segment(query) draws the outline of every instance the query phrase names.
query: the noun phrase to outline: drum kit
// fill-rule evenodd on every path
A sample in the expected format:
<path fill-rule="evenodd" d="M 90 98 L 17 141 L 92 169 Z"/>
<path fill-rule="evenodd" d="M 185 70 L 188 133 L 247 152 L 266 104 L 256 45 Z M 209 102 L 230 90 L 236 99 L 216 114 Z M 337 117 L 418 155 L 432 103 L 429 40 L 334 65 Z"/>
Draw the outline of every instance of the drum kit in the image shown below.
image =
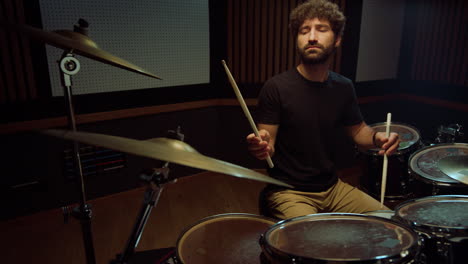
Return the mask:
<path fill-rule="evenodd" d="M 468 144 L 455 142 L 455 137 L 444 134 L 447 129 L 439 129 L 439 135 L 434 144 L 427 146 L 422 141 L 419 130 L 410 125 L 395 122 L 391 124 L 391 131 L 399 134 L 401 142 L 399 147 L 395 154 L 389 157 L 387 189 L 385 198 L 389 201 L 400 202 L 412 198 L 421 197 L 431 195 L 456 194 L 468 195 L 468 178 L 466 169 L 468 162 L 466 157 L 468 157 Z M 378 156 L 378 149 L 371 149 L 364 151 L 360 151 L 366 162 L 365 171 L 364 175 L 361 179 L 361 184 L 364 189 L 372 195 L 376 197 L 380 196 L 380 181 L 378 177 L 382 171 L 382 156 Z M 377 131 L 384 131 L 385 128 L 383 122 L 369 125 Z M 457 135 L 462 135 L 460 125 L 456 125 L 458 133 Z"/>
<path fill-rule="evenodd" d="M 402 141 L 399 149 L 389 162 L 388 198 L 407 198 L 392 211 L 370 212 L 366 214 L 328 213 L 309 215 L 280 221 L 259 215 L 236 213 L 216 215 L 205 218 L 185 229 L 179 237 L 173 257 L 167 263 L 203 264 L 212 263 L 244 263 L 267 264 L 304 263 L 429 263 L 465 263 L 468 246 L 468 158 L 468 144 L 452 142 L 423 147 L 418 129 L 404 124 L 393 123 L 391 130 L 400 134 Z M 91 228 L 91 209 L 86 202 L 78 148 L 79 143 L 99 146 L 139 156 L 166 161 L 163 167 L 151 171 L 146 178 L 150 185 L 146 194 L 145 202 L 125 248 L 111 263 L 130 263 L 152 208 L 157 203 L 164 185 L 177 179 L 169 176 L 168 163 L 172 163 L 287 187 L 292 186 L 262 174 L 240 166 L 206 156 L 198 152 L 179 137 L 175 139 L 157 138 L 148 141 L 77 131 L 74 116 L 71 88 L 71 76 L 79 72 L 79 62 L 73 55 L 77 54 L 156 79 L 160 77 L 102 50 L 86 35 L 87 22 L 81 19 L 73 32 L 64 30 L 47 32 L 25 25 L 16 25 L 0 21 L 1 26 L 59 48 L 65 51 L 59 63 L 68 107 L 70 130 L 49 129 L 40 132 L 46 135 L 73 141 L 75 163 L 80 174 L 81 204 L 75 215 L 81 222 L 87 263 L 95 263 L 95 258 Z M 380 161 L 376 150 L 370 150 L 364 153 L 369 157 L 369 169 L 372 175 L 378 174 Z M 379 180 L 368 178 L 364 185 L 369 188 L 369 192 L 377 195 L 380 186 L 373 184 Z M 374 129 L 381 132 L 385 129 L 384 124 L 374 124 Z M 411 195 L 418 192 L 419 196 L 411 199 Z"/>
<path fill-rule="evenodd" d="M 463 134 L 461 131 L 462 127 L 458 124 L 438 127 L 438 135 L 433 144 L 426 146 L 422 143 L 419 131 L 412 126 L 401 123 L 391 123 L 391 131 L 399 133 L 401 141 L 398 151 L 389 158 L 389 173 L 386 198 L 392 203 L 396 203 L 395 210 L 383 210 L 364 213 L 369 216 L 389 219 L 402 224 L 416 232 L 420 244 L 418 256 L 414 258 L 415 263 L 426 263 L 430 264 L 443 263 L 465 263 L 467 258 L 465 251 L 468 247 L 468 143 L 457 143 Z M 381 170 L 381 157 L 377 155 L 377 149 L 372 149 L 362 153 L 366 158 L 368 169 L 361 181 L 362 187 L 375 197 L 379 195 L 380 186 L 378 176 Z M 369 125 L 378 131 L 383 131 L 383 123 Z"/>

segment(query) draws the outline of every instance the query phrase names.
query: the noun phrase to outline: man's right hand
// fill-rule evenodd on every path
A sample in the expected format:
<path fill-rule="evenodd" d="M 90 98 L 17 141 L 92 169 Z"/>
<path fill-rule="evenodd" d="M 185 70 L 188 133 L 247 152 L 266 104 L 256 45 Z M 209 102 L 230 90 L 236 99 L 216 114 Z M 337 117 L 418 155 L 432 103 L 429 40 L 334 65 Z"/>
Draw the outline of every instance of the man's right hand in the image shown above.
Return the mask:
<path fill-rule="evenodd" d="M 274 148 L 269 144 L 270 140 L 270 135 L 268 131 L 264 129 L 260 129 L 262 130 L 259 130 L 259 137 L 255 136 L 255 134 L 253 133 L 248 135 L 246 139 L 246 140 L 248 144 L 248 150 L 252 155 L 258 159 L 263 160 L 265 160 L 268 156 L 272 156 L 274 152 Z"/>

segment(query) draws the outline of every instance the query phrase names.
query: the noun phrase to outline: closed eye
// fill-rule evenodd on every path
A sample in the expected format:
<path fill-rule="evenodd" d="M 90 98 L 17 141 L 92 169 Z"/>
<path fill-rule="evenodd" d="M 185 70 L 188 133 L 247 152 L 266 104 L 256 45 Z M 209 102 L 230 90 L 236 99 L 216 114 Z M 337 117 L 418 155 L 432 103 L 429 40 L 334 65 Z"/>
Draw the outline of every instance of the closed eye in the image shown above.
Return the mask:
<path fill-rule="evenodd" d="M 305 27 L 300 28 L 299 33 L 302 34 L 306 34 L 310 32 L 311 28 L 307 26 Z"/>
<path fill-rule="evenodd" d="M 316 27 L 317 30 L 321 32 L 326 32 L 330 30 L 330 27 L 325 25 L 320 25 Z"/>

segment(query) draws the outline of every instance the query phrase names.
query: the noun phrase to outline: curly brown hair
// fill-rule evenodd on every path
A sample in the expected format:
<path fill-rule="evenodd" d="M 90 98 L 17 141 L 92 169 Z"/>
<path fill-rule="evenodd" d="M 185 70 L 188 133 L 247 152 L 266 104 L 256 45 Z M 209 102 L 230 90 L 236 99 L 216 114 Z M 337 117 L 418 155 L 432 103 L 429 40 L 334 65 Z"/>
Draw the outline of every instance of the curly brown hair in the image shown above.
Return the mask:
<path fill-rule="evenodd" d="M 301 4 L 292 10 L 290 15 L 289 26 L 292 32 L 293 36 L 297 36 L 300 27 L 306 19 L 311 19 L 316 18 L 328 20 L 330 22 L 332 29 L 336 36 L 342 36 L 344 31 L 345 23 L 346 19 L 342 12 L 339 9 L 338 5 L 335 4 L 326 0 L 310 0 Z"/>

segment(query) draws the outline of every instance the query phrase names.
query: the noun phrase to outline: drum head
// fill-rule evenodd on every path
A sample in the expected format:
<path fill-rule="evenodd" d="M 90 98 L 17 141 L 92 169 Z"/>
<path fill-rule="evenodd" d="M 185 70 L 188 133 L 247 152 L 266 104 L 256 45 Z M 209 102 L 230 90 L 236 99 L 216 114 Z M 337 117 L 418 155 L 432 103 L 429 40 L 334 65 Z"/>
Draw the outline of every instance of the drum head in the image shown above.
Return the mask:
<path fill-rule="evenodd" d="M 417 234 L 410 229 L 396 222 L 386 219 L 357 214 L 346 214 L 330 213 L 328 214 L 317 214 L 299 217 L 279 222 L 270 228 L 264 236 L 266 244 L 278 255 L 294 256 L 303 259 L 330 261 L 367 261 L 381 259 L 390 259 L 399 260 L 415 254 L 417 243 Z"/>
<path fill-rule="evenodd" d="M 417 143 L 420 141 L 420 135 L 419 131 L 415 128 L 411 126 L 405 124 L 397 123 L 391 123 L 390 128 L 390 132 L 394 132 L 399 134 L 399 137 L 401 141 L 398 149 L 396 154 L 406 152 Z M 378 132 L 386 132 L 386 123 L 377 123 L 368 125 Z M 368 151 L 374 152 L 378 152 L 380 149 L 372 149 Z"/>
<path fill-rule="evenodd" d="M 245 263 L 260 264 L 261 248 L 258 241 L 262 233 L 263 233 L 276 222 L 271 219 L 253 214 L 223 214 L 213 216 L 203 219 L 186 230 L 179 238 L 177 244 L 177 257 L 182 263 L 189 264 L 231 263 Z"/>
<path fill-rule="evenodd" d="M 457 184 L 464 185 L 456 180 L 448 176 L 439 169 L 438 164 L 439 160 L 445 157 L 450 156 L 461 156 L 468 155 L 468 144 L 462 143 L 451 143 L 447 144 L 443 144 L 435 145 L 423 148 L 417 151 L 410 156 L 409 161 L 409 168 L 411 172 L 425 179 L 433 182 L 444 183 L 449 185 L 453 184 Z"/>
<path fill-rule="evenodd" d="M 468 233 L 468 195 L 442 195 L 438 196 L 432 196 L 410 200 L 399 205 L 395 210 L 396 217 L 413 226 L 423 229 L 439 231 L 442 229 L 449 230 L 464 230 Z"/>

